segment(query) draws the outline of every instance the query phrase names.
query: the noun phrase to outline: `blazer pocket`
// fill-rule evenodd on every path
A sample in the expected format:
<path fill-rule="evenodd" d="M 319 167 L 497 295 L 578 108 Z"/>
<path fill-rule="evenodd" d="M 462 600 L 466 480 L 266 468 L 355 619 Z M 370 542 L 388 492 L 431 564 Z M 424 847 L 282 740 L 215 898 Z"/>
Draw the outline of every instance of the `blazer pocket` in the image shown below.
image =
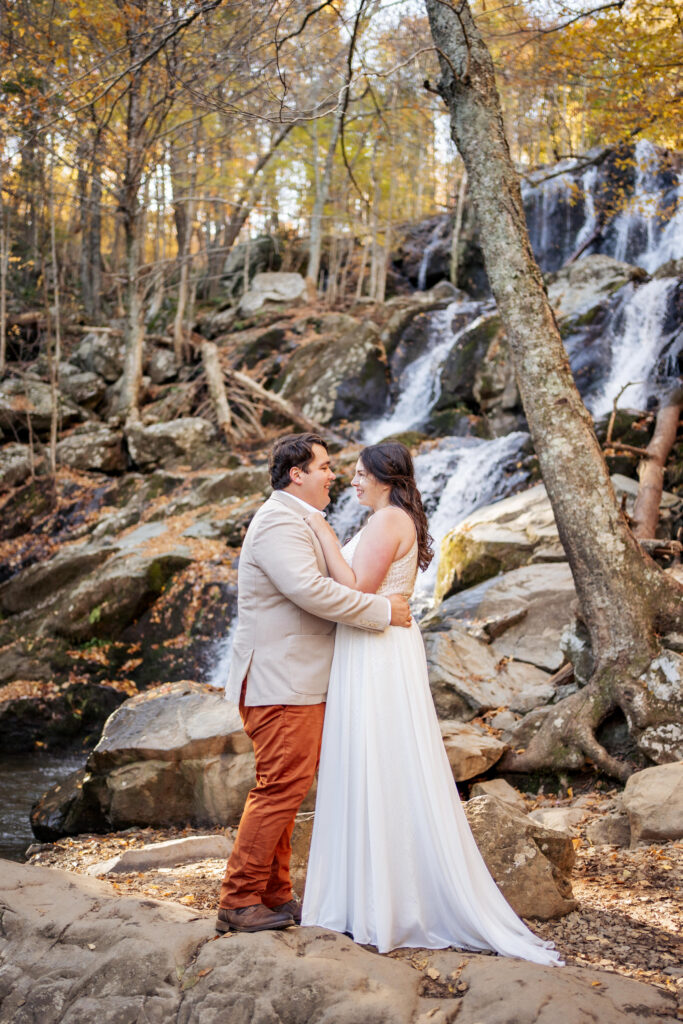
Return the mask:
<path fill-rule="evenodd" d="M 291 636 L 286 640 L 285 659 L 289 684 L 295 693 L 311 695 L 324 695 L 328 687 L 330 670 L 334 648 L 334 634 L 301 634 Z"/>

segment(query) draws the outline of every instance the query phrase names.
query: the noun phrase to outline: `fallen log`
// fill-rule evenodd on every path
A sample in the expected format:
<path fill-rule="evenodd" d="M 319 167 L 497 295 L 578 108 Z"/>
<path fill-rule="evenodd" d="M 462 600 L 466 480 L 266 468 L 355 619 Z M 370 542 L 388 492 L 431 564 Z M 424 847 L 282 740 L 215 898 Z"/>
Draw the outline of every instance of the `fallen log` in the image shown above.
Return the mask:
<path fill-rule="evenodd" d="M 288 401 L 275 393 L 269 391 L 245 374 L 235 370 L 227 370 L 223 372 L 227 378 L 255 396 L 264 406 L 282 415 L 304 431 L 316 433 L 322 436 L 329 436 L 344 444 L 348 444 L 348 439 L 306 416 Z"/>
<path fill-rule="evenodd" d="M 233 438 L 233 428 L 231 412 L 225 388 L 224 378 L 217 347 L 213 342 L 204 341 L 201 346 L 201 356 L 208 387 L 209 393 L 219 426 L 227 440 L 231 442 Z"/>

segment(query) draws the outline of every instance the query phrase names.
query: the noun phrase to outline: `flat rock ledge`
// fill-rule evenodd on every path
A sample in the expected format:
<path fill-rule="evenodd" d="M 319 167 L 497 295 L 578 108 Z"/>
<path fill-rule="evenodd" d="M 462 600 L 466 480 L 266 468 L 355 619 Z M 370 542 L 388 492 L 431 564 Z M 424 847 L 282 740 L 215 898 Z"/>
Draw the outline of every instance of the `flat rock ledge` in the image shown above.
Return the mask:
<path fill-rule="evenodd" d="M 490 1022 L 516 1024 L 522 1021 L 617 1024 L 627 1021 L 675 1022 L 676 1008 L 674 998 L 647 985 L 606 972 L 574 968 L 546 968 L 517 960 L 451 951 L 398 952 L 384 957 L 356 945 L 343 935 L 317 928 L 215 938 L 213 917 L 157 900 L 117 896 L 109 883 L 52 869 L 3 861 L 0 888 L 0 1024 L 90 1024 L 96 1020 L 114 1024 L 193 1024 L 247 1024 L 256 1020 L 277 1024 L 429 1024 Z"/>

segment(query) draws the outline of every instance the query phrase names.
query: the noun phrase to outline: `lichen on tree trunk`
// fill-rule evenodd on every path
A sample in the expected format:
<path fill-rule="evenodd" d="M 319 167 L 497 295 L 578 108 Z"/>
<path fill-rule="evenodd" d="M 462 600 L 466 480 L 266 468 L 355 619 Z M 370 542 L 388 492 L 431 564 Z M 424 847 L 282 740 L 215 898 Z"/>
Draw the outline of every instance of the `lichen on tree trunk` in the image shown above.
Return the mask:
<path fill-rule="evenodd" d="M 506 754 L 504 766 L 510 770 L 577 767 L 588 760 L 615 777 L 626 778 L 630 768 L 609 755 L 596 739 L 596 727 L 616 708 L 621 707 L 636 741 L 649 729 L 665 721 L 678 722 L 683 706 L 681 664 L 678 689 L 666 708 L 647 674 L 661 652 L 658 631 L 679 628 L 683 622 L 683 588 L 664 574 L 639 546 L 618 506 L 592 422 L 575 385 L 556 322 L 529 242 L 519 182 L 507 146 L 491 57 L 465 1 L 425 0 L 432 34 L 439 58 L 441 77 L 437 87 L 450 112 L 452 136 L 466 166 L 469 193 L 475 209 L 488 276 L 506 332 L 525 413 L 569 564 L 595 659 L 595 670 L 586 688 L 558 703 L 522 752 Z"/>

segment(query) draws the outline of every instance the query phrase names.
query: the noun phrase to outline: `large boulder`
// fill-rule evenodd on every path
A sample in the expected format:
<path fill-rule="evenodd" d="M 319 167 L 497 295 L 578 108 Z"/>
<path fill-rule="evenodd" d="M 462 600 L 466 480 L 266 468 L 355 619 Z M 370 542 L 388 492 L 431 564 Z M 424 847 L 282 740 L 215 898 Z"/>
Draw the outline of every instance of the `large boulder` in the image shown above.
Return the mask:
<path fill-rule="evenodd" d="M 543 483 L 477 510 L 446 534 L 441 544 L 435 596 L 437 601 L 455 592 L 472 586 L 501 572 L 505 572 L 536 560 L 564 561 L 565 556 L 560 543 L 552 509 Z"/>
<path fill-rule="evenodd" d="M 500 573 L 533 563 L 565 561 L 566 556 L 561 545 L 551 505 L 544 485 L 540 483 L 531 488 L 476 510 L 450 530 L 441 541 L 435 597 L 437 602 L 452 594 L 471 587 Z M 619 474 L 614 474 L 611 479 L 618 501 L 624 500 L 627 511 L 631 510 L 637 493 L 637 483 Z M 673 507 L 679 499 L 673 494 L 663 492 L 660 505 L 663 509 Z"/>
<path fill-rule="evenodd" d="M 512 570 L 467 590 L 454 595 L 444 601 L 426 623 L 432 629 L 445 630 L 458 621 L 489 643 L 493 655 L 528 663 L 552 672 L 560 668 L 565 658 L 560 643 L 564 631 L 571 621 L 575 590 L 571 572 L 566 562 L 553 563 L 538 563 Z"/>
<path fill-rule="evenodd" d="M 281 258 L 278 252 L 277 242 L 272 236 L 263 234 L 233 246 L 227 254 L 223 267 L 220 280 L 221 288 L 234 300 L 244 292 L 244 272 L 247 267 L 249 282 L 259 273 L 270 270 L 278 270 L 281 263 Z"/>
<path fill-rule="evenodd" d="M 76 428 L 68 435 L 57 443 L 57 461 L 61 464 L 73 469 L 89 471 L 93 470 L 108 473 L 120 473 L 126 468 L 127 460 L 123 448 L 122 434 L 103 424 L 85 424 Z"/>
<path fill-rule="evenodd" d="M 0 491 L 12 488 L 25 482 L 31 474 L 33 466 L 44 467 L 44 459 L 41 453 L 37 452 L 32 454 L 29 444 L 11 443 L 0 448 Z"/>
<path fill-rule="evenodd" d="M 632 775 L 627 782 L 623 795 L 623 803 L 629 818 L 632 845 L 642 841 L 655 841 L 678 840 L 683 838 L 683 761 L 665 764 L 645 769 Z"/>
<path fill-rule="evenodd" d="M 157 465 L 177 464 L 181 463 L 200 464 L 208 458 L 215 433 L 213 426 L 209 421 L 198 417 L 183 417 L 170 422 L 149 425 L 133 424 L 128 426 L 125 433 L 131 458 L 141 469 Z"/>
<path fill-rule="evenodd" d="M 248 935 L 236 933 L 214 942 L 214 911 L 203 912 L 166 901 L 123 895 L 108 882 L 47 868 L 2 861 L 0 899 L 5 910 L 0 945 L 3 967 L 0 977 L 0 1023 L 5 1024 L 89 1024 L 94 1020 L 114 1024 L 175 1021 L 179 1024 L 245 1024 L 258 1021 L 283 1024 L 444 1024 L 457 1018 L 467 1024 L 488 1021 L 505 1024 L 562 1020 L 566 1024 L 622 1024 L 626 1021 L 672 1022 L 677 1011 L 674 995 L 614 973 L 570 966 L 560 970 L 518 960 L 450 950 L 424 951 L 409 960 L 380 956 L 350 941 L 346 936 L 319 928 L 302 928 Z"/>
<path fill-rule="evenodd" d="M 484 711 L 504 706 L 520 712 L 527 711 L 549 701 L 555 693 L 549 674 L 533 665 L 499 658 L 487 643 L 469 634 L 464 626 L 455 622 L 449 630 L 442 632 L 427 632 L 424 636 L 431 688 L 439 717 L 448 719 L 469 720 Z"/>
<path fill-rule="evenodd" d="M 0 427 L 13 433 L 19 431 L 25 434 L 30 429 L 35 433 L 44 435 L 50 430 L 53 408 L 51 386 L 36 378 L 7 378 L 0 383 Z M 65 426 L 83 419 L 86 415 L 80 407 L 60 393 L 58 399 L 60 425 Z"/>
<path fill-rule="evenodd" d="M 455 781 L 464 781 L 484 773 L 500 759 L 506 748 L 505 744 L 473 725 L 451 720 L 440 722 L 444 745 Z"/>
<path fill-rule="evenodd" d="M 566 833 L 547 828 L 492 796 L 477 796 L 463 806 L 476 841 L 489 870 L 506 899 L 520 916 L 545 920 L 562 916 L 575 909 L 577 904 L 573 897 L 570 877 L 575 857 L 572 841 Z"/>
<path fill-rule="evenodd" d="M 50 811 L 50 819 L 33 815 L 42 838 L 47 827 L 67 833 L 78 831 L 85 821 L 92 830 L 122 829 L 133 825 L 238 825 L 247 794 L 255 783 L 252 745 L 242 728 L 238 710 L 214 689 L 192 682 L 161 685 L 126 701 L 107 720 L 99 742 L 87 759 L 85 775 L 77 780 L 81 790 L 76 799 L 72 790 L 65 791 L 61 817 L 59 798 L 53 789 L 41 798 L 40 805 Z"/>
<path fill-rule="evenodd" d="M 250 283 L 249 291 L 241 298 L 238 309 L 239 316 L 251 316 L 260 309 L 268 302 L 285 303 L 289 304 L 298 300 L 304 296 L 306 287 L 304 278 L 298 273 L 275 272 L 257 273 Z"/>
<path fill-rule="evenodd" d="M 82 370 L 97 374 L 110 384 L 116 381 L 121 375 L 123 368 L 123 345 L 117 336 L 110 333 L 97 331 L 86 334 L 80 343 L 70 356 L 70 362 Z"/>
<path fill-rule="evenodd" d="M 620 261 L 603 254 L 592 254 L 568 264 L 552 275 L 548 287 L 548 298 L 558 319 L 571 318 L 590 318 L 591 314 L 595 315 L 607 299 L 631 281 L 642 281 L 647 276 L 642 269 Z"/>
<path fill-rule="evenodd" d="M 309 417 L 323 424 L 342 419 L 353 420 L 377 415 L 385 409 L 389 394 L 386 360 L 386 355 L 380 341 L 378 328 L 370 322 L 356 324 L 340 336 L 323 337 L 299 348 L 293 354 L 287 366 L 280 389 L 281 396 L 291 401 Z"/>
<path fill-rule="evenodd" d="M 71 363 L 60 363 L 59 370 L 59 390 L 78 405 L 88 408 L 95 408 L 105 396 L 106 388 L 106 383 L 100 375 L 88 370 L 80 370 Z"/>

